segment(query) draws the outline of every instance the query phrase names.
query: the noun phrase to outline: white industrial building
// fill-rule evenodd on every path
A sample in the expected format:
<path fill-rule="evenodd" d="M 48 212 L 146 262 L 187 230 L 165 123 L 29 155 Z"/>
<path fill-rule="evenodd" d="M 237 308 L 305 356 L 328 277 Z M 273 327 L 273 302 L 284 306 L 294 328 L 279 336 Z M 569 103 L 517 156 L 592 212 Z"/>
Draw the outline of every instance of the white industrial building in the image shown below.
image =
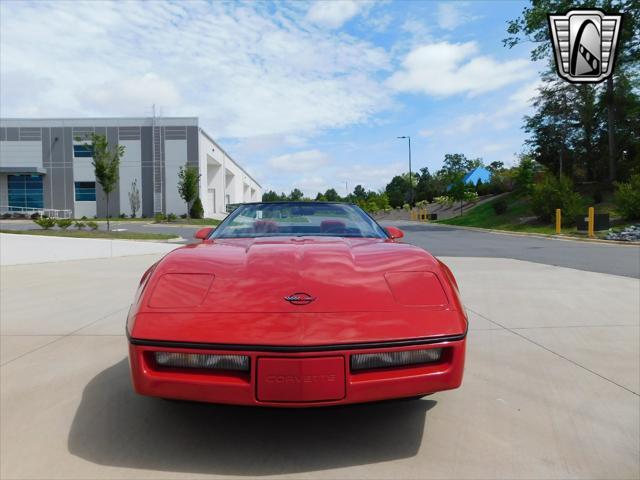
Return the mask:
<path fill-rule="evenodd" d="M 186 214 L 187 206 L 179 196 L 177 187 L 179 167 L 187 165 L 196 166 L 200 173 L 200 196 L 206 217 L 219 218 L 227 212 L 227 205 L 261 200 L 262 194 L 261 185 L 224 151 L 198 124 L 198 118 L 149 118 L 6 119 L 0 119 L 0 211 L 27 212 L 42 210 L 69 211 L 73 217 L 106 217 L 106 198 L 95 178 L 90 150 L 86 149 L 84 139 L 91 133 L 106 135 L 110 145 L 120 144 L 126 148 L 120 165 L 118 185 L 110 197 L 109 214 L 114 217 L 122 214 L 131 215 L 129 194 L 135 181 L 140 194 L 141 214 L 150 217 L 157 213 Z"/>

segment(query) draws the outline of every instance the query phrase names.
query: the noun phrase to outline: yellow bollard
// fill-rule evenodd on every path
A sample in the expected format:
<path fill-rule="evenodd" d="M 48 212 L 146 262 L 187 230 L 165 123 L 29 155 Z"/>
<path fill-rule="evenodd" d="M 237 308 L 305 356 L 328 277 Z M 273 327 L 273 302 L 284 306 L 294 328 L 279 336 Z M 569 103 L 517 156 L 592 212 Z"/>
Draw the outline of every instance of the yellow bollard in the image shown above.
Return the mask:
<path fill-rule="evenodd" d="M 589 207 L 588 212 L 588 235 L 591 239 L 595 237 L 594 230 L 594 226 L 595 214 L 594 207 Z"/>
<path fill-rule="evenodd" d="M 560 234 L 561 232 L 561 209 L 556 209 L 556 234 Z"/>

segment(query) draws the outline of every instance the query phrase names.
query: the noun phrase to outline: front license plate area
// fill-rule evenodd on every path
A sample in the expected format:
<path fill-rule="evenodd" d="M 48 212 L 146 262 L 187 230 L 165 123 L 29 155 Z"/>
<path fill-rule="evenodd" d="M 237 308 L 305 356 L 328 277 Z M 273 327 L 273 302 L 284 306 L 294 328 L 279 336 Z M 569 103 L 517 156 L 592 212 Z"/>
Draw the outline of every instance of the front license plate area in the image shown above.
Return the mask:
<path fill-rule="evenodd" d="M 345 397 L 345 369 L 343 357 L 287 358 L 267 358 L 258 358 L 257 371 L 257 401 L 272 402 L 310 402 L 339 400 Z"/>

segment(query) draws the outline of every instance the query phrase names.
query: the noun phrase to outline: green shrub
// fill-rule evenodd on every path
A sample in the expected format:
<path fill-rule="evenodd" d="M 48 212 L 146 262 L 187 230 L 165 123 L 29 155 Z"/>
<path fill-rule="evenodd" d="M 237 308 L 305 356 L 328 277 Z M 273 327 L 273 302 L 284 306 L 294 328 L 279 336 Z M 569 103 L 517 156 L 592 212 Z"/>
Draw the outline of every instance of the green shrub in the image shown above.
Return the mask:
<path fill-rule="evenodd" d="M 556 177 L 552 175 L 547 175 L 542 182 L 534 185 L 532 190 L 531 201 L 532 210 L 541 221 L 550 222 L 555 218 L 555 212 L 558 208 L 562 210 L 562 215 L 563 225 L 571 225 L 575 220 L 575 216 L 579 214 L 582 206 L 581 196 L 577 193 L 573 191 L 573 184 L 571 180 L 564 176 Z"/>
<path fill-rule="evenodd" d="M 162 213 L 156 213 L 154 217 L 155 221 L 155 223 L 161 223 L 165 221 L 166 221 L 166 216 Z"/>
<path fill-rule="evenodd" d="M 56 220 L 51 218 L 45 217 L 37 219 L 33 221 L 38 225 L 45 230 L 52 228 L 56 225 Z"/>
<path fill-rule="evenodd" d="M 502 215 L 506 213 L 508 209 L 508 204 L 505 199 L 500 199 L 491 204 L 494 211 L 497 215 Z"/>
<path fill-rule="evenodd" d="M 81 230 L 85 228 L 86 224 L 84 222 L 80 221 L 76 221 L 74 224 L 75 227 L 79 230 Z"/>
<path fill-rule="evenodd" d="M 629 182 L 621 182 L 616 184 L 615 201 L 617 212 L 621 214 L 625 219 L 629 220 L 640 219 L 640 173 L 632 176 Z"/>
<path fill-rule="evenodd" d="M 181 219 L 185 219 L 189 216 L 186 214 L 181 214 L 180 217 Z"/>
<path fill-rule="evenodd" d="M 405 211 L 409 211 L 411 208 L 411 207 L 408 203 L 404 203 L 402 207 Z"/>
<path fill-rule="evenodd" d="M 70 227 L 73 223 L 73 220 L 69 219 L 58 219 L 55 223 L 60 229 L 65 230 Z"/>
<path fill-rule="evenodd" d="M 194 202 L 190 210 L 190 214 L 191 218 L 198 219 L 200 219 L 204 217 L 204 211 L 200 198 L 198 197 Z"/>
<path fill-rule="evenodd" d="M 92 221 L 87 221 L 86 224 L 86 226 L 90 228 L 91 230 L 95 231 L 98 229 L 98 225 L 96 222 Z"/>
<path fill-rule="evenodd" d="M 167 216 L 167 220 L 168 222 L 172 222 L 176 221 L 178 217 L 174 214 L 173 213 L 169 213 Z"/>

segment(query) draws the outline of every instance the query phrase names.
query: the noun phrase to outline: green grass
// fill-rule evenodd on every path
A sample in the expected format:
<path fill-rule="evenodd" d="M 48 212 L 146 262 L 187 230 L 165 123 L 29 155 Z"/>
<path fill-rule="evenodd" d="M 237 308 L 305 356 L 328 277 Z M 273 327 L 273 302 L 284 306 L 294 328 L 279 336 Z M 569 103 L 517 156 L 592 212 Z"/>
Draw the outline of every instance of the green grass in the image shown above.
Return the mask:
<path fill-rule="evenodd" d="M 88 230 L 22 230 L 0 229 L 0 233 L 24 235 L 33 235 L 63 237 L 84 238 L 117 239 L 144 240 L 165 240 L 177 238 L 177 235 L 137 232 L 110 232 L 98 230 L 94 231 Z"/>
<path fill-rule="evenodd" d="M 467 226 L 481 228 L 530 233 L 555 234 L 555 224 L 548 224 L 538 221 L 531 209 L 528 198 L 511 193 L 500 198 L 487 202 L 472 209 L 460 216 L 438 221 L 437 223 L 450 225 Z M 596 213 L 606 213 L 615 214 L 612 204 L 607 202 L 595 205 Z M 492 205 L 499 200 L 505 200 L 508 206 L 507 211 L 501 215 L 496 214 Z M 578 232 L 576 227 L 563 227 L 561 233 L 574 236 L 586 237 L 586 232 Z M 589 204 L 590 197 L 584 197 L 585 213 Z M 603 236 L 607 233 L 603 232 Z"/>

